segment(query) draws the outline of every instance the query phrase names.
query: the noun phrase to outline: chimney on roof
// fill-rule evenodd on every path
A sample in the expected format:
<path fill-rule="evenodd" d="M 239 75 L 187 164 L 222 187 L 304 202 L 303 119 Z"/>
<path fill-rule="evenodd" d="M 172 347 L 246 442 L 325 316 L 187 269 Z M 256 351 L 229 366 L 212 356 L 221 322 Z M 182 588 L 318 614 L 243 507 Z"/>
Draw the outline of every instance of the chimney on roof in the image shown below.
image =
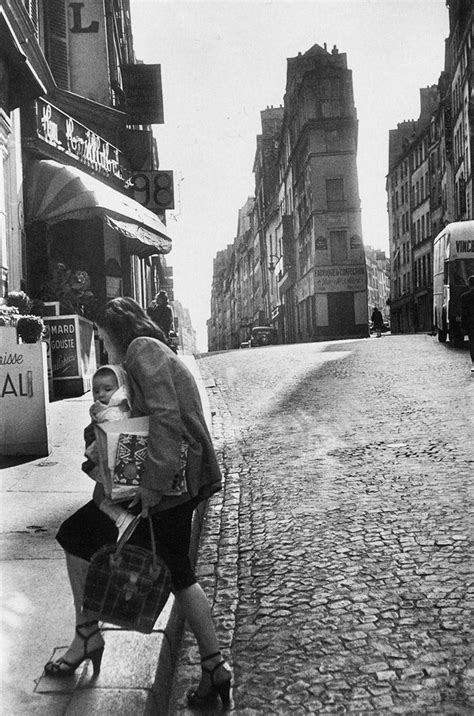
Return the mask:
<path fill-rule="evenodd" d="M 338 55 L 339 52 L 337 47 L 335 44 L 332 49 L 332 55 Z"/>
<path fill-rule="evenodd" d="M 327 51 L 327 44 L 328 43 L 324 42 L 324 50 Z"/>

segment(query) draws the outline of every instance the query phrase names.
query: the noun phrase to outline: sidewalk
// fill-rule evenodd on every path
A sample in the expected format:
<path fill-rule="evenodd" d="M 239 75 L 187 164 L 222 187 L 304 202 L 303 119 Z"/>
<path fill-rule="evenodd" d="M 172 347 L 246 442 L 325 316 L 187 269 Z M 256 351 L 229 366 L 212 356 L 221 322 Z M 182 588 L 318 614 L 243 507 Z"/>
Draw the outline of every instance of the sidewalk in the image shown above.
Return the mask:
<path fill-rule="evenodd" d="M 0 458 L 2 498 L 2 528 L 0 537 L 2 588 L 2 709 L 11 716 L 72 716 L 101 714 L 166 714 L 166 707 L 182 626 L 171 596 L 151 635 L 143 635 L 112 627 L 104 628 L 106 644 L 100 675 L 96 680 L 91 679 L 92 670 L 88 665 L 78 669 L 74 676 L 59 680 L 43 676 L 43 665 L 55 654 L 66 648 L 73 635 L 73 608 L 63 553 L 54 538 L 60 523 L 90 498 L 92 485 L 90 480 L 80 469 L 83 451 L 82 432 L 89 420 L 88 411 L 91 399 L 90 393 L 83 396 L 50 403 L 52 451 L 49 457 L 35 460 Z M 193 356 L 181 356 L 198 381 L 207 420 L 210 426 L 210 411 L 205 388 Z M 196 554 L 204 507 L 195 519 L 192 550 Z"/>

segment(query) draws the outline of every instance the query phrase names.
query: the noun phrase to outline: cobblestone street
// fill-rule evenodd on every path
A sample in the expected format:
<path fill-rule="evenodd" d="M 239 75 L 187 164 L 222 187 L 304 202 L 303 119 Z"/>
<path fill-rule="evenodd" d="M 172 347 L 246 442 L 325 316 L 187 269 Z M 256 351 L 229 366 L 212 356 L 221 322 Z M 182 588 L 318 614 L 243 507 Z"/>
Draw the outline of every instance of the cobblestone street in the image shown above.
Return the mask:
<path fill-rule="evenodd" d="M 469 352 L 438 344 L 431 336 L 420 335 L 353 341 L 282 346 L 205 355 L 197 362 L 207 386 L 214 417 L 215 440 L 225 475 L 225 488 L 210 503 L 202 534 L 198 571 L 203 587 L 213 601 L 213 610 L 225 653 L 235 670 L 234 707 L 238 714 L 368 713 L 389 714 L 470 714 L 474 712 L 474 665 L 472 661 L 473 590 L 472 511 L 474 382 L 469 373 Z M 174 685 L 171 713 L 186 713 L 183 692 L 199 679 L 198 653 L 189 632 L 185 634 Z"/>

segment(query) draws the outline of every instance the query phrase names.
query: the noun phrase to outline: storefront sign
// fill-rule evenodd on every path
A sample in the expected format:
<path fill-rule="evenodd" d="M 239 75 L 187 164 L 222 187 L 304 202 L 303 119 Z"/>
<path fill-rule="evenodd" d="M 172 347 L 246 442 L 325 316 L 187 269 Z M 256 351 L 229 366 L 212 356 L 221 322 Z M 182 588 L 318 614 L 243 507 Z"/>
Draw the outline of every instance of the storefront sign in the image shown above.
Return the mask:
<path fill-rule="evenodd" d="M 50 451 L 49 422 L 49 404 L 47 392 L 46 347 L 42 341 L 32 344 L 22 344 L 17 342 L 16 328 L 1 327 L 0 380 L 0 411 L 4 419 L 0 421 L 0 455 L 30 455 L 47 456 Z"/>
<path fill-rule="evenodd" d="M 108 177 L 112 176 L 123 181 L 127 180 L 130 174 L 126 167 L 126 163 L 120 150 L 86 127 L 67 115 L 44 99 L 38 99 L 36 103 L 36 122 L 37 136 L 51 146 L 83 164 L 99 174 Z"/>
<path fill-rule="evenodd" d="M 96 369 L 96 359 L 94 333 L 94 323 L 76 314 L 44 317 L 44 321 L 48 329 L 48 336 L 49 350 L 51 357 L 52 373 L 55 398 L 80 395 L 90 389 L 91 378 Z"/>
<path fill-rule="evenodd" d="M 79 377 L 78 336 L 75 318 L 71 316 L 65 317 L 60 316 L 56 317 L 48 317 L 46 320 L 49 330 L 49 342 L 51 354 L 53 379 L 64 378 Z"/>
<path fill-rule="evenodd" d="M 365 265 L 355 266 L 347 265 L 349 266 L 322 266 L 315 268 L 314 272 L 315 280 L 315 293 L 325 293 L 349 291 L 357 292 L 366 290 L 367 286 Z"/>

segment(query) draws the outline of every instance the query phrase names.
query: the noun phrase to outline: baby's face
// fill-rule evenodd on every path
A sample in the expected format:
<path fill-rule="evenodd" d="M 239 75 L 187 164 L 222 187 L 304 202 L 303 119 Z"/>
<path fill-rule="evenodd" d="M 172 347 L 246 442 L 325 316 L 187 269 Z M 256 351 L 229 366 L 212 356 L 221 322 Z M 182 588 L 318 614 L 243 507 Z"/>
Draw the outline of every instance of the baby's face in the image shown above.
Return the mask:
<path fill-rule="evenodd" d="M 104 372 L 94 377 L 93 382 L 92 390 L 94 401 L 98 400 L 107 406 L 111 397 L 118 388 L 118 384 L 116 376 L 112 373 Z"/>

